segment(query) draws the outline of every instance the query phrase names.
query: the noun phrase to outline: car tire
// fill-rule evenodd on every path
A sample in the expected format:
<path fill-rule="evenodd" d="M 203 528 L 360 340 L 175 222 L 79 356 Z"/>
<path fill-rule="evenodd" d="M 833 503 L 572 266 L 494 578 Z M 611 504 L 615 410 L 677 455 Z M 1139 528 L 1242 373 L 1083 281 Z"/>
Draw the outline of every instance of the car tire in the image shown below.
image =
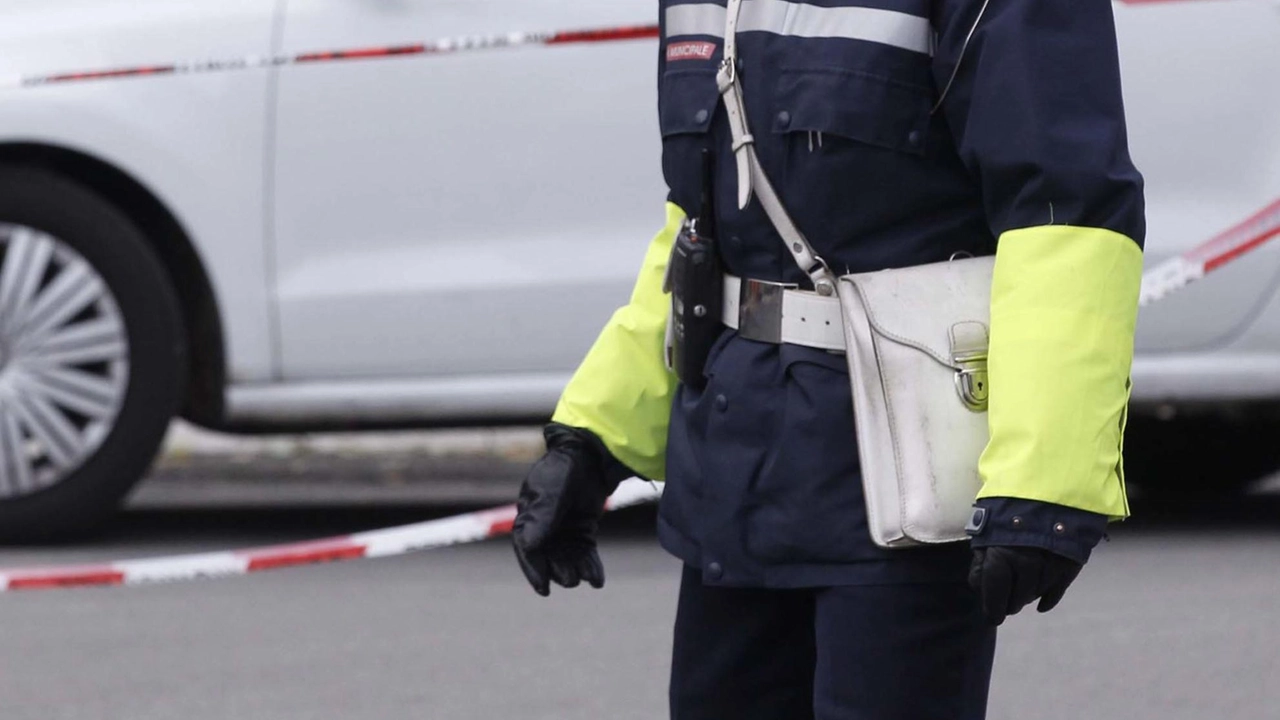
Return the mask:
<path fill-rule="evenodd" d="M 1255 482 L 1280 469 L 1280 423 L 1262 418 L 1246 421 L 1205 415 L 1164 421 L 1148 417 L 1131 419 L 1125 436 L 1125 458 L 1126 480 L 1139 489 L 1145 497 L 1156 499 L 1221 499 L 1238 495 Z"/>
<path fill-rule="evenodd" d="M 91 533 L 112 517 L 128 490 L 148 470 L 186 388 L 186 342 L 177 296 L 162 265 L 138 228 L 117 208 L 88 189 L 48 171 L 31 168 L 0 168 L 0 464 L 0 541 L 9 543 L 65 540 Z M 73 309 L 83 297 L 91 297 L 80 310 Z M 20 282 L 15 277 L 41 278 Z"/>

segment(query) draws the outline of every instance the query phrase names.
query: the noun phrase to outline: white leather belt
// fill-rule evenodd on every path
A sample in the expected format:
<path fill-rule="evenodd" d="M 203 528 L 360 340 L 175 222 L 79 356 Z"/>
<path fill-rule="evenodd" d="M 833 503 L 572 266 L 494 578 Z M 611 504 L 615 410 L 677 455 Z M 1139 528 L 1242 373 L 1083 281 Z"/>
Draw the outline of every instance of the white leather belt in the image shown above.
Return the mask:
<path fill-rule="evenodd" d="M 747 279 L 725 275 L 723 295 L 723 324 L 735 329 L 742 338 L 777 344 L 786 343 L 842 352 L 846 349 L 840 302 L 836 296 L 823 296 L 811 291 L 800 290 L 794 285 Z"/>

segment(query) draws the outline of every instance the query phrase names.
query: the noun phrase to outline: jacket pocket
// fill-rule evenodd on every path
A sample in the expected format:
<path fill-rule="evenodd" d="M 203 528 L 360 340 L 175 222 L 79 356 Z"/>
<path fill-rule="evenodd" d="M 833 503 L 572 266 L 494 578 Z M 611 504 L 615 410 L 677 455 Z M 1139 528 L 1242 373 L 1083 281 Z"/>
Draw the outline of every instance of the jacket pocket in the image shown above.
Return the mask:
<path fill-rule="evenodd" d="M 861 71 L 822 67 L 781 70 L 775 82 L 770 126 L 759 128 L 776 147 L 778 175 L 772 179 L 815 248 L 837 267 L 868 270 L 889 266 L 895 253 L 884 246 L 864 256 L 851 250 L 867 233 L 869 220 L 881 227 L 910 222 L 919 209 L 907 199 L 920 194 L 917 185 L 935 160 L 929 153 L 931 126 L 930 117 L 932 89 Z M 931 144 L 943 149 L 945 137 Z M 931 132 L 942 132 L 937 122 Z"/>
<path fill-rule="evenodd" d="M 882 148 L 920 155 L 925 152 L 932 102 L 932 89 L 861 71 L 832 68 L 808 68 L 804 69 L 784 69 L 780 74 L 776 89 L 772 128 L 773 133 L 809 133 L 822 135 L 814 140 L 815 146 L 823 146 L 828 135 Z"/>
<path fill-rule="evenodd" d="M 663 74 L 659 89 L 659 123 L 662 136 L 662 168 L 670 192 L 669 199 L 692 213 L 698 212 L 699 185 L 702 151 L 712 145 L 711 128 L 719 103 L 719 97 L 714 70 L 707 68 L 669 70 Z"/>
<path fill-rule="evenodd" d="M 681 134 L 705 134 L 709 129 L 719 101 L 714 69 L 699 68 L 684 70 L 669 70 L 663 74 L 659 94 L 660 129 L 664 139 Z"/>

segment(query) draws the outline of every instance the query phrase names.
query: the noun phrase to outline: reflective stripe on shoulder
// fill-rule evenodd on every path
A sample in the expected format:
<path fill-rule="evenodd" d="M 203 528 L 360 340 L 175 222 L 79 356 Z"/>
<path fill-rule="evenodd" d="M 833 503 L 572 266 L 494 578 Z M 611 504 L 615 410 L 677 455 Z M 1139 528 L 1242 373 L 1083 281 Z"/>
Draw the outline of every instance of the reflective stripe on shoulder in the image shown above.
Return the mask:
<path fill-rule="evenodd" d="M 780 0 L 746 0 L 743 4 L 739 32 L 766 32 L 785 36 L 809 38 L 844 38 L 884 44 L 924 54 L 932 53 L 932 32 L 927 18 L 896 11 L 862 7 L 824 7 Z M 675 5 L 667 8 L 665 22 L 667 38 L 689 35 L 723 37 L 726 20 L 724 6 L 709 3 Z"/>

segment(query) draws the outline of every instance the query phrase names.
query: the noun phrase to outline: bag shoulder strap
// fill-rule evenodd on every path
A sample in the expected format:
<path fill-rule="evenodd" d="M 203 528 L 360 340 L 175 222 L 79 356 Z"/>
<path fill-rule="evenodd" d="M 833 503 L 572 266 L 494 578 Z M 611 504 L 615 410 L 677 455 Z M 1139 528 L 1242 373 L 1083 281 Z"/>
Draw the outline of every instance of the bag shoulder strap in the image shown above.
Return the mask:
<path fill-rule="evenodd" d="M 817 292 L 825 297 L 835 293 L 835 278 L 826 263 L 816 252 L 790 217 L 771 182 L 761 167 L 747 121 L 740 80 L 737 74 L 737 56 L 736 35 L 744 0 L 728 0 L 723 60 L 717 74 L 717 85 L 727 112 L 737 172 L 739 210 L 745 208 L 750 202 L 753 192 L 759 198 L 762 207 L 798 266 L 811 280 Z"/>

